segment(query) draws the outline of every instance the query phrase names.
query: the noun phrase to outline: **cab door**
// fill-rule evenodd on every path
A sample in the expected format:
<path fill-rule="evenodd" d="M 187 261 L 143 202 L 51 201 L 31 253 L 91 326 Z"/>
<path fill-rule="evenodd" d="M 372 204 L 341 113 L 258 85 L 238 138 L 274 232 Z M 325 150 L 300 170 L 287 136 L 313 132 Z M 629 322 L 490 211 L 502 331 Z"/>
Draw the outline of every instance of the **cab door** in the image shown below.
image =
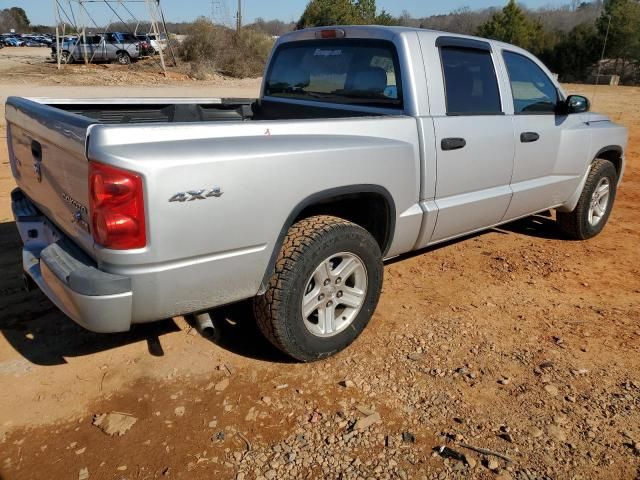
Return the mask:
<path fill-rule="evenodd" d="M 511 184 L 514 195 L 504 220 L 514 219 L 559 205 L 566 201 L 578 187 L 584 171 L 584 159 L 588 156 L 589 144 L 584 133 L 586 127 L 580 115 L 567 115 L 559 109 L 559 104 L 562 100 L 559 89 L 537 61 L 527 55 L 503 48 L 501 54 L 509 79 L 514 111 L 513 118 L 516 147 L 513 178 Z"/>
<path fill-rule="evenodd" d="M 96 41 L 95 48 L 94 57 L 96 61 L 104 61 L 108 60 L 107 51 L 107 35 L 100 35 L 96 37 Z"/>
<path fill-rule="evenodd" d="M 427 72 L 432 90 L 429 99 L 444 98 L 444 104 L 440 105 L 432 101 L 432 110 L 436 140 L 437 164 L 437 176 L 435 202 L 439 211 L 431 243 L 439 242 L 497 224 L 504 218 L 512 196 L 510 185 L 513 168 L 515 146 L 512 118 L 505 113 L 492 45 L 488 42 L 454 37 L 440 36 L 436 41 L 438 60 L 427 61 L 426 65 L 442 65 L 442 69 L 435 69 Z"/>
<path fill-rule="evenodd" d="M 78 38 L 76 50 L 74 56 L 77 61 L 85 62 L 85 58 L 89 62 L 91 62 L 93 58 L 94 52 L 94 46 L 92 42 L 92 37 L 88 36 L 84 37 L 82 36 Z"/>
<path fill-rule="evenodd" d="M 88 35 L 83 41 L 81 45 L 79 53 L 77 56 L 80 57 L 80 61 L 85 61 L 85 57 L 88 62 L 93 62 L 99 59 L 98 50 L 98 43 L 100 39 L 100 36 L 92 35 Z"/>

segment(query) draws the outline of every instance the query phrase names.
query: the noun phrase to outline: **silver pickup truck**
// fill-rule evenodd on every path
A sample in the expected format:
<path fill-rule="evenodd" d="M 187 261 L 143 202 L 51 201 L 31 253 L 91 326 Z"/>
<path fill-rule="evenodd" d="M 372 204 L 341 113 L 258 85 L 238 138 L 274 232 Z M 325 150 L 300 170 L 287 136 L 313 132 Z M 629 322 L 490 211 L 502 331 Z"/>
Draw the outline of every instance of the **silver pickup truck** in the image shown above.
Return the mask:
<path fill-rule="evenodd" d="M 493 41 L 419 29 L 349 26 L 296 31 L 281 37 L 273 48 L 258 101 L 223 99 L 143 99 L 75 100 L 8 98 L 6 109 L 10 162 L 18 187 L 11 195 L 16 223 L 24 242 L 23 261 L 25 272 L 67 316 L 94 332 L 120 332 L 136 324 L 187 314 L 201 314 L 215 307 L 253 297 L 258 325 L 272 343 L 299 361 L 317 360 L 346 348 L 364 329 L 376 308 L 383 281 L 383 260 L 554 208 L 560 229 L 570 238 L 587 239 L 599 234 L 608 220 L 623 171 L 628 131 L 601 114 L 590 113 L 587 98 L 567 95 L 539 60 L 517 47 Z"/>
<path fill-rule="evenodd" d="M 145 53 L 143 50 L 143 43 L 131 33 L 125 33 L 115 32 L 113 33 L 105 33 L 94 35 L 89 35 L 75 39 L 64 40 L 60 45 L 61 51 L 61 59 L 62 63 L 84 62 L 85 58 L 88 62 L 107 62 L 116 61 L 122 65 L 127 65 L 136 60 L 140 59 Z M 58 45 L 54 44 L 51 48 L 51 55 L 52 59 L 57 60 L 57 53 Z"/>

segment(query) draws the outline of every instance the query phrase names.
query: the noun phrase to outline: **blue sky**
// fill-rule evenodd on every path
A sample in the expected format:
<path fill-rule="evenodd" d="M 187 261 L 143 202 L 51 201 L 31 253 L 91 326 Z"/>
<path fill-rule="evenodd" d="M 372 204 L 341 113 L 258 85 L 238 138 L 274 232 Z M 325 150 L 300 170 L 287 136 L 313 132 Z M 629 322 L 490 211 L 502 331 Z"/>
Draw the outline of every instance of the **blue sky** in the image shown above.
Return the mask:
<path fill-rule="evenodd" d="M 508 0 L 377 0 L 378 9 L 383 8 L 395 15 L 400 14 L 403 10 L 407 10 L 414 16 L 418 17 L 446 13 L 457 8 L 467 6 L 474 9 L 492 6 L 504 6 Z M 285 21 L 294 21 L 299 18 L 308 0 L 243 0 L 244 7 L 244 18 L 249 22 L 258 17 L 269 19 L 277 18 Z M 186 21 L 191 20 L 200 15 L 211 15 L 211 0 L 161 0 L 167 21 Z M 0 8 L 7 8 L 13 6 L 19 6 L 25 9 L 33 24 L 53 24 L 53 0 L 0 0 Z M 562 5 L 570 2 L 568 0 L 529 0 L 520 2 L 531 8 L 550 5 Z M 99 23 L 108 21 L 109 11 L 92 4 L 91 9 Z M 235 14 L 236 0 L 219 0 L 218 4 L 225 4 L 230 17 Z M 129 7 L 136 16 L 142 17 L 141 6 L 131 3 Z M 69 0 L 60 0 L 62 4 Z"/>

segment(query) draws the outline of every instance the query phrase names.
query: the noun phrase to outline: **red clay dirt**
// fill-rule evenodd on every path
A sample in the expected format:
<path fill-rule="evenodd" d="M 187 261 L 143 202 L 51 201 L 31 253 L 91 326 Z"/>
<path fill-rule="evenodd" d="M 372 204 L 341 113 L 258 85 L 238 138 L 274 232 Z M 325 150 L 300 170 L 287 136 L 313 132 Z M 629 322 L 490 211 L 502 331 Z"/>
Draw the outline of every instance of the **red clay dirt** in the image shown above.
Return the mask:
<path fill-rule="evenodd" d="M 215 311 L 219 335 L 214 341 L 202 339 L 182 317 L 135 329 L 125 335 L 99 335 L 86 332 L 59 313 L 40 292 L 22 292 L 20 242 L 11 218 L 8 196 L 13 184 L 4 147 L 0 153 L 0 403 L 0 479 L 67 478 L 153 479 L 158 478 L 323 478 L 636 479 L 640 476 L 640 262 L 638 258 L 640 189 L 640 87 L 598 87 L 593 108 L 630 127 L 627 169 L 609 225 L 599 237 L 587 242 L 566 241 L 558 235 L 551 217 L 537 216 L 387 264 L 382 300 L 367 330 L 348 350 L 328 360 L 306 365 L 290 363 L 260 337 L 246 303 Z M 108 436 L 91 423 L 94 415 L 116 411 L 135 416 L 137 421 L 123 436 Z M 570 85 L 567 89 L 593 96 L 593 87 Z M 471 450 L 468 446 L 489 450 L 503 457 Z"/>

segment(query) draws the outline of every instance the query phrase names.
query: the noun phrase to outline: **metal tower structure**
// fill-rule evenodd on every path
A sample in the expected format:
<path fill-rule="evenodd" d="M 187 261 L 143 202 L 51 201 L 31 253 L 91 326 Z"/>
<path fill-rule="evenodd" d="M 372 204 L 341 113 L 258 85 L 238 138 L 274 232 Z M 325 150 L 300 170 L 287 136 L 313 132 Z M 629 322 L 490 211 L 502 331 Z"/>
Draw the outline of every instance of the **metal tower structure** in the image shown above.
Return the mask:
<path fill-rule="evenodd" d="M 211 0 L 211 20 L 214 24 L 218 24 L 230 28 L 235 28 L 238 32 L 242 26 L 242 20 L 243 0 L 238 0 L 236 13 L 232 16 L 230 13 L 226 0 Z"/>
<path fill-rule="evenodd" d="M 211 21 L 216 24 L 231 28 L 234 24 L 234 20 L 232 20 L 228 6 L 227 2 L 224 0 L 211 0 Z"/>
<path fill-rule="evenodd" d="M 128 22 L 136 24 L 135 30 L 129 33 L 135 34 L 141 20 L 149 23 L 150 29 L 147 33 L 155 34 L 158 40 L 163 33 L 169 40 L 160 0 L 53 0 L 53 6 L 56 25 L 56 48 L 58 69 L 68 62 L 69 58 L 65 56 L 63 46 L 67 37 L 72 36 L 81 39 L 70 47 L 72 55 L 80 43 L 86 44 L 87 34 L 87 28 L 107 32 L 114 23 L 120 23 L 127 29 Z M 105 24 L 99 25 L 95 19 L 91 9 L 99 4 L 103 5 L 110 14 L 110 20 Z M 147 18 L 138 18 L 132 11 L 131 4 L 136 4 L 143 7 Z M 166 76 L 165 52 L 163 48 L 159 48 L 160 63 Z M 85 47 L 82 52 L 85 63 L 89 63 L 91 59 Z M 169 49 L 175 65 L 175 57 L 169 43 Z"/>

